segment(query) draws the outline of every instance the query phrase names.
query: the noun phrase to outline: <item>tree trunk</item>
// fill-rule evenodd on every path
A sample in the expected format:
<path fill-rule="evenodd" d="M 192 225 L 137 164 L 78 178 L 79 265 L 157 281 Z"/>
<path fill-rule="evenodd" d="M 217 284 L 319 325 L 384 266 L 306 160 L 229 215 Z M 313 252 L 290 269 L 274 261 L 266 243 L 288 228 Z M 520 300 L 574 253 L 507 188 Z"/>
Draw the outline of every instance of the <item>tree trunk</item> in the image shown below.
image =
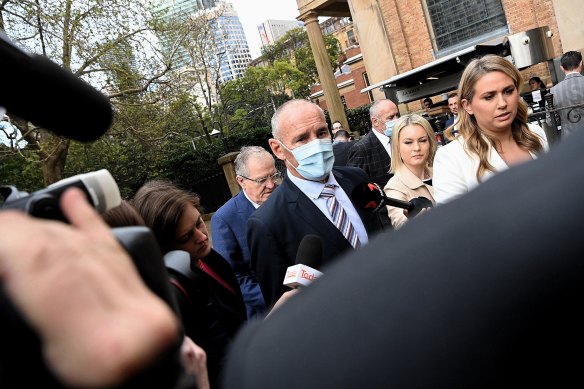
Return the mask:
<path fill-rule="evenodd" d="M 42 168 L 44 185 L 46 186 L 56 182 L 64 178 L 64 172 L 66 160 L 70 143 L 68 139 L 54 135 L 46 134 L 46 142 L 43 143 L 43 149 L 41 153 L 42 161 Z"/>

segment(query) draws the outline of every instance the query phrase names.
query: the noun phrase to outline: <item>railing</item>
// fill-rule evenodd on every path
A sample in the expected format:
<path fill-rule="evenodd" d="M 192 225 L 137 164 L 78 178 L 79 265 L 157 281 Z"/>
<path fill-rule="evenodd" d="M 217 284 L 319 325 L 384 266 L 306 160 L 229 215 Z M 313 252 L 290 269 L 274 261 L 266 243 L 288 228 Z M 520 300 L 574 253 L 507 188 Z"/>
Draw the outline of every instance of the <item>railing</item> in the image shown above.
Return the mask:
<path fill-rule="evenodd" d="M 582 119 L 584 115 L 584 103 L 577 104 L 564 107 L 553 107 L 553 94 L 546 94 L 544 97 L 544 105 L 543 109 L 538 103 L 531 104 L 530 106 L 533 112 L 528 115 L 528 122 L 532 123 L 536 123 L 546 131 L 546 134 L 550 143 L 554 143 L 560 139 L 562 135 L 562 120 L 564 120 L 564 127 L 567 125 L 579 123 Z"/>

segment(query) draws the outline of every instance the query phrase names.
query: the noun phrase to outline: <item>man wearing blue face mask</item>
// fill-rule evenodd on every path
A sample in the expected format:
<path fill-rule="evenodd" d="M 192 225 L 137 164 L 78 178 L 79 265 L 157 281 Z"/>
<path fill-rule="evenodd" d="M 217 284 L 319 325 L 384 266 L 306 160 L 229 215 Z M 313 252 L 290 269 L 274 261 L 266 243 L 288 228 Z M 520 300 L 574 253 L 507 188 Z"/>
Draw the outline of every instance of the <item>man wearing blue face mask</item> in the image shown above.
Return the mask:
<path fill-rule="evenodd" d="M 354 144 L 349 154 L 347 166 L 354 166 L 363 169 L 368 175 L 370 180 L 376 183 L 381 187 L 385 186 L 390 178 L 391 152 L 390 142 L 394 124 L 399 117 L 398 107 L 390 99 L 382 99 L 374 102 L 370 108 L 370 116 L 372 127 L 371 131 Z M 378 215 L 385 229 L 386 228 L 391 228 L 391 224 L 385 208 Z"/>
<path fill-rule="evenodd" d="M 247 236 L 252 266 L 255 270 L 267 307 L 271 305 L 287 290 L 282 283 L 288 267 L 294 265 L 299 243 L 305 235 L 314 234 L 321 237 L 323 245 L 323 266 L 331 262 L 342 253 L 352 248 L 358 248 L 367 243 L 372 234 L 381 230 L 381 226 L 375 215 L 355 208 L 349 196 L 355 186 L 369 180 L 364 171 L 351 167 L 333 167 L 334 159 L 332 143 L 323 111 L 320 107 L 305 100 L 292 100 L 281 106 L 272 117 L 272 136 L 269 143 L 275 156 L 286 163 L 287 175 L 282 183 L 272 194 L 267 201 L 250 216 L 247 225 Z"/>

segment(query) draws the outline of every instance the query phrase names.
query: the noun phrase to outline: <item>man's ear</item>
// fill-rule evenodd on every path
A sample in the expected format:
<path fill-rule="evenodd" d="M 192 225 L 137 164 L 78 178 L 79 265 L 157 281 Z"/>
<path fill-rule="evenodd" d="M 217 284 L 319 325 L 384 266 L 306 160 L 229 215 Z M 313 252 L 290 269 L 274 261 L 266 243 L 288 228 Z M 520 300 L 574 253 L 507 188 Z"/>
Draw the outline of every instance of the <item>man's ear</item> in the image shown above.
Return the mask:
<path fill-rule="evenodd" d="M 473 111 L 469 101 L 466 99 L 464 99 L 460 101 L 460 103 L 462 107 L 469 115 L 473 115 Z"/>
<path fill-rule="evenodd" d="M 270 138 L 268 142 L 273 153 L 278 159 L 285 160 L 286 158 L 284 154 L 283 148 L 280 142 L 273 138 Z"/>
<path fill-rule="evenodd" d="M 246 181 L 240 176 L 236 176 L 236 179 L 238 183 L 242 189 L 245 189 L 244 185 L 244 181 Z"/>

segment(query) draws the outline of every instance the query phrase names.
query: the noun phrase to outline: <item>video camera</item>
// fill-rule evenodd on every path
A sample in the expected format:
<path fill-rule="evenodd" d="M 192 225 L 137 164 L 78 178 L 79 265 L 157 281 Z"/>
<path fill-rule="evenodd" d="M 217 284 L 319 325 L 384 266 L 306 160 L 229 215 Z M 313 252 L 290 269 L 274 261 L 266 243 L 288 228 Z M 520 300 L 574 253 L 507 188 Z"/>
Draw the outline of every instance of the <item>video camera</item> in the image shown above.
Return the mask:
<path fill-rule="evenodd" d="M 59 201 L 61 196 L 66 189 L 74 187 L 81 189 L 85 194 L 88 200 L 96 209 L 100 214 L 120 204 L 121 200 L 119 189 L 114 179 L 107 170 L 103 169 L 98 171 L 89 173 L 81 174 L 67 178 L 50 185 L 46 188 L 30 194 L 19 191 L 13 186 L 4 186 L 0 187 L 0 194 L 4 198 L 4 202 L 0 208 L 20 210 L 32 216 L 40 218 L 56 220 L 67 222 L 59 207 Z"/>
<path fill-rule="evenodd" d="M 0 95 L 0 112 L 5 107 L 9 114 L 16 115 L 58 135 L 84 142 L 95 140 L 105 133 L 111 125 L 112 111 L 109 100 L 102 94 L 71 73 L 42 56 L 28 54 L 17 47 L 0 31 L 0 74 L 4 75 L 2 91 Z M 34 386 L 42 381 L 44 387 L 62 388 L 45 364 L 37 335 L 19 313 L 5 293 L 0 279 L 0 372 L 0 387 L 5 388 Z M 29 194 L 11 186 L 0 187 L 0 194 L 4 199 L 0 211 L 8 209 L 19 210 L 35 217 L 67 222 L 59 206 L 60 197 L 68 188 L 75 187 L 81 189 L 98 212 L 102 213 L 120 204 L 121 198 L 118 186 L 110 173 L 104 169 L 98 171 L 77 175 L 57 182 L 44 189 Z M 178 309 L 171 293 L 163 258 L 154 235 L 146 226 L 112 228 L 113 234 L 131 257 L 139 273 L 146 285 L 177 313 Z M 27 372 L 26 376 L 19 373 L 24 368 Z"/>

